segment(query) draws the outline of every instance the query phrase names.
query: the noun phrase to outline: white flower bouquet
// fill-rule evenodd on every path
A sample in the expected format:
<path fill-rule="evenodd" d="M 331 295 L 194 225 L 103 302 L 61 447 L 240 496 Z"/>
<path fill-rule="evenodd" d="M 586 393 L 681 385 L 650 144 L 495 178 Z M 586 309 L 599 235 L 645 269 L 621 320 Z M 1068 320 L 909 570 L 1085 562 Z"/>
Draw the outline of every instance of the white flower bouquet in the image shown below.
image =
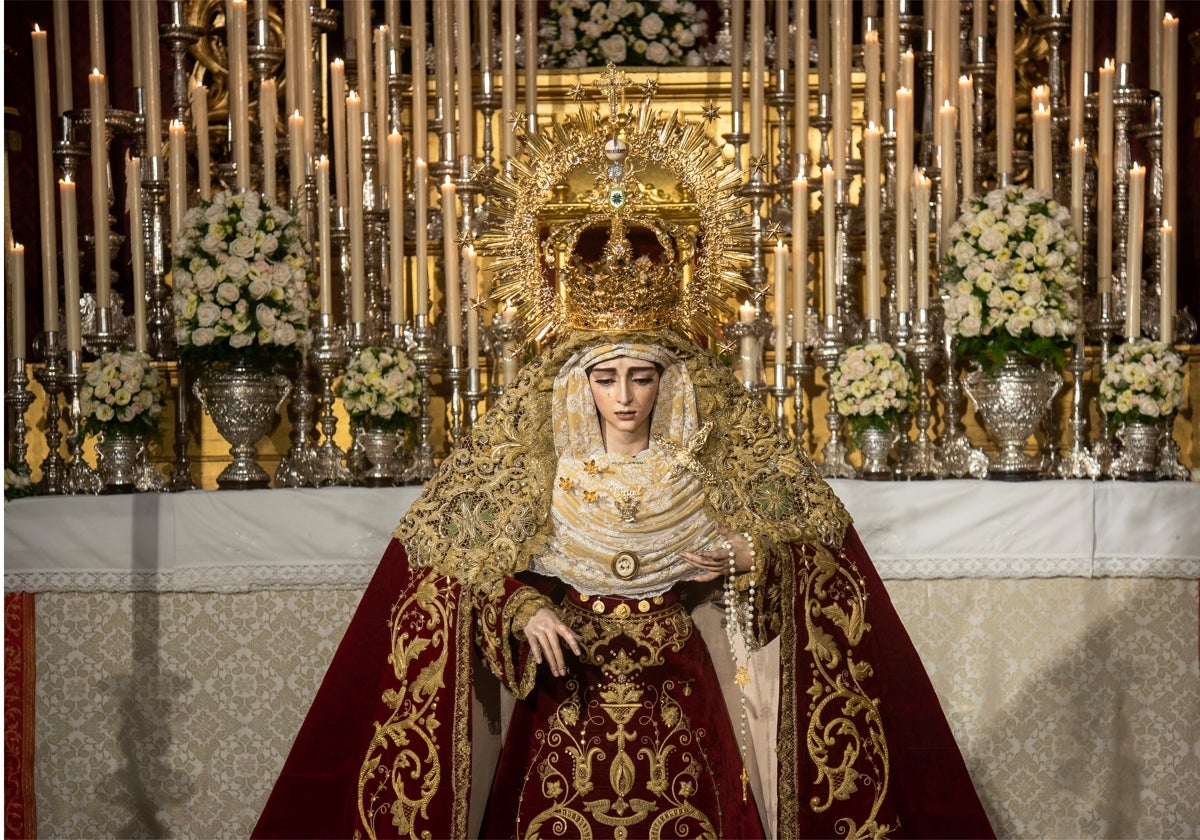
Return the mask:
<path fill-rule="evenodd" d="M 282 208 L 266 204 L 258 193 L 224 191 L 186 212 L 174 248 L 174 303 L 177 341 L 181 357 L 187 361 L 224 362 L 241 359 L 263 368 L 299 355 L 309 320 L 308 270 L 311 250 L 300 225 Z"/>
<path fill-rule="evenodd" d="M 1129 341 L 1118 347 L 1103 367 L 1099 391 L 1101 407 L 1107 414 L 1110 425 L 1117 427 L 1134 423 L 1154 423 L 1177 412 L 1182 402 L 1182 357 L 1166 343 L 1142 338 Z"/>
<path fill-rule="evenodd" d="M 33 495 L 35 491 L 27 465 L 21 464 L 7 464 L 4 469 L 4 497 L 6 501 Z"/>
<path fill-rule="evenodd" d="M 868 342 L 847 347 L 829 374 L 830 397 L 838 414 L 847 418 L 856 439 L 868 426 L 886 430 L 905 412 L 912 407 L 915 397 L 915 389 L 907 368 L 893 346 L 885 342 Z"/>
<path fill-rule="evenodd" d="M 415 367 L 404 352 L 390 347 L 366 347 L 356 353 L 347 367 L 345 374 L 336 387 L 336 395 L 341 398 L 351 419 L 370 429 L 384 431 L 407 431 L 417 410 L 420 384 Z"/>
<path fill-rule="evenodd" d="M 107 430 L 122 431 L 136 435 L 156 433 L 164 405 L 164 390 L 161 376 L 146 353 L 128 352 L 113 352 L 104 354 L 88 367 L 80 394 L 81 411 L 85 419 L 85 431 L 93 435 Z"/>
<path fill-rule="evenodd" d="M 541 19 L 539 40 L 548 47 L 548 66 L 576 68 L 605 65 L 610 62 L 619 65 L 702 65 L 704 61 L 698 46 L 707 35 L 707 13 L 691 0 L 662 0 L 658 2 L 615 0 L 608 2 L 591 2 L 587 0 L 549 0 L 547 16 Z"/>
<path fill-rule="evenodd" d="M 950 242 L 943 261 L 942 275 L 945 294 L 945 323 L 947 332 L 958 338 L 958 355 L 978 361 L 985 370 L 996 369 L 1010 353 L 1020 354 L 1059 368 L 1076 329 L 1078 315 L 1077 290 L 1081 281 L 1078 264 L 1080 246 L 1069 226 L 1069 211 L 1045 193 L 1015 185 L 963 200 L 962 213 L 950 230 Z"/>

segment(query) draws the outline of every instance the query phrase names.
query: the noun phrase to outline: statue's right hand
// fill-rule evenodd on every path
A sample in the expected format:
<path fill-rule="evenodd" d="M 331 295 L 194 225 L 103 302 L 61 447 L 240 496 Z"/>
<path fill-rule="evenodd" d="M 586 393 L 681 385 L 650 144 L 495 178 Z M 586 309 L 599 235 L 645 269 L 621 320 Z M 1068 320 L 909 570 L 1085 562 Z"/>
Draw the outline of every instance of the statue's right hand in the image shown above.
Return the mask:
<path fill-rule="evenodd" d="M 560 640 L 567 643 L 576 656 L 582 656 L 581 640 L 577 633 L 567 626 L 551 608 L 543 607 L 530 618 L 523 629 L 524 634 L 534 660 L 540 665 L 544 662 L 548 663 L 552 674 L 560 677 L 566 675 L 566 664 Z"/>

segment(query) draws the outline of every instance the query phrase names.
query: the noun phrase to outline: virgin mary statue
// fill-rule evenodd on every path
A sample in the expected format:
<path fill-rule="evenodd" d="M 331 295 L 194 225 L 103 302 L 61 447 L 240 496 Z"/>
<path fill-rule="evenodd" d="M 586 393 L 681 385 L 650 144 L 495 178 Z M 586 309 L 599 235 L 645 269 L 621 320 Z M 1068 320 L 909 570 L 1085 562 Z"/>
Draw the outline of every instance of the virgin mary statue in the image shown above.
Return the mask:
<path fill-rule="evenodd" d="M 500 280 L 496 295 L 515 302 L 541 350 L 447 458 L 399 524 L 322 684 L 255 830 L 257 837 L 787 837 L 991 837 L 991 829 L 932 687 L 842 504 L 786 432 L 704 344 L 725 314 L 746 263 L 747 230 L 739 212 L 738 179 L 701 127 L 618 101 L 614 85 L 608 101 L 523 142 L 528 155 L 502 178 L 493 231 L 486 242 Z M 579 172 L 591 176 L 566 218 L 546 212 L 556 184 L 579 184 Z M 682 200 L 674 204 L 650 183 L 675 185 Z"/>

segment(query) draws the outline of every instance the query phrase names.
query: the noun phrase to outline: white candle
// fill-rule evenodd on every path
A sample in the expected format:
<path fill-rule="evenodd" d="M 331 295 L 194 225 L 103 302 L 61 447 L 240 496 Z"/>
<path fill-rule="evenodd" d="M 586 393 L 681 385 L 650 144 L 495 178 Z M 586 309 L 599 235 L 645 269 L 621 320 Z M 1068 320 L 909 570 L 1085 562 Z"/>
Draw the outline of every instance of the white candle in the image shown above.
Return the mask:
<path fill-rule="evenodd" d="M 171 238 L 172 248 L 177 241 L 183 218 L 187 210 L 186 157 L 186 131 L 184 126 L 179 120 L 171 120 L 168 131 L 169 152 L 168 165 L 168 184 Z"/>
<path fill-rule="evenodd" d="M 916 226 L 915 247 L 916 259 L 915 268 L 918 311 L 927 311 L 929 307 L 930 286 L 929 265 L 930 221 L 930 181 L 920 169 L 914 169 L 912 197 L 916 216 Z"/>
<path fill-rule="evenodd" d="M 1098 180 L 1096 222 L 1097 226 L 1097 267 L 1098 291 L 1103 294 L 1112 292 L 1112 227 L 1114 160 L 1113 155 L 1113 118 L 1114 66 L 1110 58 L 1099 71 L 1099 95 L 1097 179 Z"/>
<path fill-rule="evenodd" d="M 831 57 L 830 42 L 831 38 L 830 23 L 830 3 L 824 2 L 816 2 L 816 25 L 818 94 L 829 94 L 832 85 L 831 76 Z"/>
<path fill-rule="evenodd" d="M 751 3 L 750 12 L 750 66 L 749 81 L 750 103 L 750 158 L 754 159 L 762 156 L 764 123 L 764 85 L 766 37 L 765 28 L 765 4 L 761 2 Z"/>
<path fill-rule="evenodd" d="M 428 256 L 427 224 L 428 218 L 428 184 L 427 163 L 419 157 L 414 162 L 414 198 L 416 234 L 415 238 L 417 282 L 417 309 L 419 317 L 427 317 L 429 309 Z"/>
<path fill-rule="evenodd" d="M 319 242 L 318 246 L 319 266 L 319 302 L 320 314 L 326 316 L 332 315 L 333 293 L 332 273 L 331 232 L 330 163 L 326 156 L 321 155 L 316 164 L 318 196 L 318 230 Z"/>
<path fill-rule="evenodd" d="M 462 253 L 464 280 L 468 295 L 467 320 L 467 366 L 469 370 L 479 370 L 480 343 L 478 303 L 480 295 L 478 277 L 478 269 L 475 248 L 469 244 L 463 247 Z"/>
<path fill-rule="evenodd" d="M 413 92 L 412 106 L 413 120 L 413 155 L 428 161 L 427 98 L 427 82 L 426 59 L 427 50 L 426 35 L 425 3 L 414 3 L 412 7 L 412 58 Z"/>
<path fill-rule="evenodd" d="M 371 3 L 367 0 L 358 0 L 354 21 L 355 29 L 358 91 L 361 102 L 362 112 L 366 114 L 373 113 L 374 95 L 372 73 L 373 69 L 371 27 Z M 351 123 L 350 131 L 355 131 Z"/>
<path fill-rule="evenodd" d="M 72 53 L 70 45 L 69 8 L 68 2 L 56 2 L 52 4 L 53 14 L 53 25 L 55 40 L 56 88 L 57 100 L 57 115 L 73 109 L 72 62 Z"/>
<path fill-rule="evenodd" d="M 803 344 L 806 337 L 808 246 L 808 222 L 809 202 L 807 178 L 802 175 L 793 180 L 792 267 L 792 302 L 793 343 Z"/>
<path fill-rule="evenodd" d="M 938 235 L 939 243 L 939 255 L 944 254 L 948 247 L 949 238 L 948 233 L 959 213 L 957 166 L 955 147 L 957 109 L 946 101 L 939 111 L 940 133 L 944 141 L 941 150 L 941 168 L 943 175 L 940 181 L 941 189 L 942 213 Z"/>
<path fill-rule="evenodd" d="M 787 337 L 787 320 L 788 310 L 786 289 L 787 291 L 789 250 L 782 240 L 777 240 L 774 252 L 775 296 L 775 359 L 777 364 L 786 361 Z"/>
<path fill-rule="evenodd" d="M 362 101 L 354 90 L 346 98 L 348 141 L 348 153 L 349 229 L 351 249 L 351 323 L 356 324 L 365 323 L 365 257 L 362 150 Z"/>
<path fill-rule="evenodd" d="M 303 59 L 299 74 L 300 89 L 298 93 L 298 106 L 305 119 L 305 148 L 306 158 L 315 155 L 315 125 L 313 36 L 311 6 L 309 2 L 298 2 L 299 22 L 297 29 L 298 48 L 297 52 Z"/>
<path fill-rule="evenodd" d="M 775 5 L 775 40 L 776 44 L 774 66 L 776 77 L 787 69 L 788 63 L 788 45 L 789 21 L 788 8 L 790 4 L 785 0 L 778 0 Z"/>
<path fill-rule="evenodd" d="M 462 324 L 459 253 L 456 241 L 458 232 L 457 217 L 456 186 L 448 176 L 441 188 L 443 223 L 443 250 L 445 285 L 444 296 L 444 316 L 447 320 L 447 342 L 450 347 L 462 347 Z"/>
<path fill-rule="evenodd" d="M 1183 176 L 1179 168 L 1178 154 L 1179 142 L 1179 122 L 1178 118 L 1179 86 L 1178 52 L 1179 46 L 1179 20 L 1167 14 L 1160 22 L 1163 30 L 1162 45 L 1162 173 L 1163 179 L 1162 218 L 1178 225 L 1178 206 L 1179 184 Z M 1173 266 L 1178 264 L 1173 253 Z"/>
<path fill-rule="evenodd" d="M 750 386 L 757 382 L 758 360 L 758 354 L 757 341 L 753 333 L 747 330 L 743 335 L 740 341 L 740 359 L 741 377 L 744 385 Z M 748 300 L 739 309 L 739 319 L 742 324 L 752 324 L 755 320 L 755 308 Z"/>
<path fill-rule="evenodd" d="M 519 345 L 517 341 L 505 340 L 503 348 L 503 377 L 505 385 L 511 385 L 518 376 L 521 365 L 521 360 L 519 354 Z M 516 324 L 517 318 L 517 312 L 510 302 L 506 302 L 501 312 L 501 323 L 510 326 Z"/>
<path fill-rule="evenodd" d="M 882 124 L 882 113 L 880 97 L 880 83 L 881 61 L 879 35 L 877 30 L 871 30 L 864 33 L 863 56 L 865 67 L 866 86 L 865 91 L 865 111 L 864 118 L 867 123 Z"/>
<path fill-rule="evenodd" d="M 205 201 L 210 201 L 212 197 L 210 143 L 207 96 L 208 91 L 206 85 L 194 85 L 191 92 L 192 117 L 196 136 L 199 196 Z"/>
<path fill-rule="evenodd" d="M 899 87 L 896 93 L 896 161 L 895 210 L 897 222 L 895 231 L 896 243 L 895 261 L 896 273 L 897 306 L 899 312 L 909 312 L 911 293 L 911 226 L 912 186 L 911 169 L 913 165 L 913 94 L 907 87 Z"/>
<path fill-rule="evenodd" d="M 1015 37 L 1015 15 L 1014 0 L 997 0 L 997 78 L 996 83 L 997 173 L 1002 176 L 1011 176 L 1013 172 L 1013 140 L 1015 120 L 1014 61 Z"/>
<path fill-rule="evenodd" d="M 1050 112 L 1044 105 L 1039 104 L 1033 115 L 1034 141 L 1034 186 L 1036 190 L 1053 194 L 1053 180 L 1051 154 L 1051 135 Z"/>
<path fill-rule="evenodd" d="M 276 81 L 272 78 L 263 80 L 260 87 L 260 123 L 262 131 L 263 174 L 262 191 L 267 202 L 273 205 L 276 201 L 276 143 L 278 103 Z"/>
<path fill-rule="evenodd" d="M 537 131 L 537 86 L 538 24 L 536 0 L 525 0 L 523 8 L 523 31 L 525 50 L 525 107 L 527 118 L 527 126 L 531 132 Z"/>
<path fill-rule="evenodd" d="M 1084 184 L 1086 172 L 1087 146 L 1083 139 L 1078 138 L 1073 141 L 1071 151 L 1071 216 L 1072 228 L 1078 241 L 1083 243 L 1084 205 Z"/>
<path fill-rule="evenodd" d="M 1089 69 L 1084 61 L 1083 50 L 1079 50 L 1080 56 L 1072 55 L 1069 68 L 1070 76 L 1069 101 L 1069 139 L 1072 141 L 1083 136 L 1085 108 L 1084 85 L 1085 72 Z M 1071 44 L 1082 44 L 1084 37 L 1083 33 L 1086 16 L 1083 3 L 1077 1 L 1071 3 Z"/>
<path fill-rule="evenodd" d="M 226 9 L 229 37 L 228 45 L 230 70 L 229 79 L 229 95 L 233 158 L 236 169 L 236 186 L 239 191 L 249 190 L 250 149 L 247 95 L 248 69 L 246 0 L 227 0 Z"/>
<path fill-rule="evenodd" d="M 442 2 L 433 4 L 434 15 L 435 83 L 437 105 L 440 109 L 442 118 L 441 135 L 441 155 L 444 162 L 455 160 L 456 120 L 454 89 L 454 75 L 455 53 L 451 15 L 452 3 Z"/>
<path fill-rule="evenodd" d="M 345 207 L 347 200 L 346 150 L 347 150 L 345 105 L 346 101 L 345 78 L 345 68 L 343 60 L 339 58 L 330 63 L 331 104 L 331 118 L 334 148 L 333 172 L 334 200 L 337 206 Z"/>
<path fill-rule="evenodd" d="M 971 77 L 963 75 L 959 77 L 958 100 L 959 110 L 958 114 L 960 141 L 962 196 L 967 197 L 975 195 L 974 174 L 974 166 L 973 85 Z"/>
<path fill-rule="evenodd" d="M 142 33 L 141 48 L 141 59 L 143 66 L 146 154 L 153 159 L 161 157 L 162 137 L 162 114 L 159 29 L 157 11 L 157 3 L 146 3 L 141 10 Z"/>
<path fill-rule="evenodd" d="M 900 79 L 900 85 L 911 91 L 915 89 L 915 56 L 910 46 L 900 57 L 901 64 Z"/>
<path fill-rule="evenodd" d="M 290 115 L 298 108 L 297 93 L 301 83 L 300 78 L 303 72 L 299 65 L 301 64 L 298 32 L 299 22 L 299 11 L 293 7 L 289 9 L 285 5 L 284 22 L 284 34 L 285 52 L 284 69 L 285 113 Z M 353 6 L 347 3 L 344 7 L 343 25 L 348 29 Z"/>
<path fill-rule="evenodd" d="M 392 131 L 387 138 L 387 156 L 389 160 L 388 174 L 389 228 L 390 314 L 390 324 L 404 324 L 406 320 L 405 308 L 404 259 L 404 198 L 403 175 L 403 139 L 399 131 Z"/>
<path fill-rule="evenodd" d="M 9 271 L 10 279 L 9 308 L 11 312 L 11 329 L 10 338 L 11 354 L 14 359 L 24 359 L 26 355 L 25 288 L 24 255 L 24 245 L 15 242 L 9 249 Z"/>
<path fill-rule="evenodd" d="M 884 66 L 884 98 L 883 107 L 886 112 L 896 107 L 895 98 L 896 92 L 900 86 L 900 55 L 899 14 L 900 0 L 884 0 L 884 37 L 883 44 Z"/>
<path fill-rule="evenodd" d="M 740 128 L 741 117 L 743 110 L 743 95 L 744 53 L 745 37 L 744 33 L 745 21 L 745 0 L 733 0 L 730 9 L 731 53 L 731 113 L 734 125 Z"/>
<path fill-rule="evenodd" d="M 125 171 L 127 190 L 126 207 L 130 217 L 130 242 L 133 288 L 133 316 L 135 332 L 135 351 L 145 352 L 147 348 L 147 329 L 145 283 L 145 259 L 142 198 L 141 189 L 141 159 L 137 157 L 127 158 Z"/>
<path fill-rule="evenodd" d="M 472 103 L 473 87 L 471 52 L 472 45 L 470 3 L 466 0 L 455 0 L 455 16 L 458 26 L 457 37 L 455 41 L 457 73 L 457 97 L 459 141 L 459 154 L 461 158 L 473 157 L 475 148 L 474 131 L 474 111 Z"/>
<path fill-rule="evenodd" d="M 1127 65 L 1131 64 L 1132 6 L 1132 0 L 1117 0 L 1116 39 L 1116 62 L 1118 66 L 1123 64 Z"/>
<path fill-rule="evenodd" d="M 388 55 L 387 45 L 388 39 L 388 30 L 386 26 L 380 26 L 374 30 L 375 68 L 375 89 L 378 93 L 375 99 L 375 129 L 378 137 L 385 138 L 390 132 L 388 110 L 389 106 L 387 65 Z M 380 182 L 387 183 L 389 162 L 386 154 L 379 154 Z"/>
<path fill-rule="evenodd" d="M 89 75 L 91 127 L 91 149 L 92 201 L 97 308 L 106 309 L 111 305 L 111 277 L 108 202 L 108 174 L 106 114 L 106 78 L 98 69 Z"/>
<path fill-rule="evenodd" d="M 105 35 L 103 17 L 103 0 L 89 0 L 88 5 L 90 53 L 91 64 L 94 68 L 94 72 L 102 75 L 106 74 L 105 51 Z"/>
<path fill-rule="evenodd" d="M 54 167 L 52 153 L 53 136 L 50 118 L 50 99 L 51 93 L 49 76 L 47 34 L 35 26 L 31 36 L 34 66 L 35 118 L 37 137 L 37 148 L 43 294 L 43 319 L 46 330 L 56 330 L 58 302 L 57 281 L 57 244 L 56 215 L 54 207 Z"/>
<path fill-rule="evenodd" d="M 516 96 L 517 74 L 515 53 L 516 49 L 516 0 L 501 0 L 501 40 L 502 44 L 501 63 L 502 106 L 501 111 L 501 160 L 505 161 L 513 156 L 515 149 L 515 137 L 508 119 L 516 110 Z"/>
<path fill-rule="evenodd" d="M 288 118 L 289 158 L 289 195 L 294 199 L 301 196 L 305 184 L 306 176 L 304 141 L 304 118 L 297 109 Z M 358 168 L 361 173 L 361 160 Z M 351 161 L 352 169 L 355 164 Z M 361 195 L 358 202 L 361 204 Z"/>
<path fill-rule="evenodd" d="M 864 131 L 863 138 L 866 239 L 865 257 L 866 265 L 865 315 L 868 320 L 880 321 L 881 297 L 881 233 L 880 229 L 881 209 L 881 141 L 880 130 L 872 123 Z"/>
<path fill-rule="evenodd" d="M 822 299 L 823 315 L 828 319 L 837 315 L 836 300 L 836 262 L 835 258 L 836 234 L 835 210 L 836 206 L 836 176 L 831 166 L 827 164 L 822 171 L 822 196 L 824 245 L 823 252 L 824 282 Z"/>
<path fill-rule="evenodd" d="M 68 178 L 59 179 L 59 193 L 61 208 L 63 235 L 64 313 L 66 324 L 66 350 L 77 352 L 82 352 L 81 328 L 78 229 L 76 197 L 76 184 Z"/>
<path fill-rule="evenodd" d="M 1145 167 L 1135 163 L 1129 171 L 1127 251 L 1126 257 L 1127 295 L 1126 339 L 1139 338 L 1141 325 L 1140 317 L 1141 297 L 1143 232 L 1144 220 Z"/>
<path fill-rule="evenodd" d="M 850 11 L 846 0 L 835 0 L 832 7 L 833 43 L 832 71 L 834 78 L 833 89 L 832 130 L 829 142 L 835 175 L 839 181 L 845 181 L 847 144 L 851 128 L 850 101 L 851 92 Z"/>
<path fill-rule="evenodd" d="M 1170 222 L 1164 221 L 1161 226 L 1159 243 L 1161 259 L 1160 264 L 1160 339 L 1168 344 L 1174 343 L 1174 327 L 1176 306 L 1176 276 L 1174 255 L 1175 249 L 1175 234 Z"/>
<path fill-rule="evenodd" d="M 804 171 L 798 170 L 798 174 L 807 176 L 807 164 L 811 159 L 809 155 L 809 73 L 810 67 L 809 63 L 808 0 L 796 0 L 795 13 L 795 38 L 794 42 L 795 62 L 795 99 L 794 103 L 795 121 L 794 146 L 796 153 L 805 156 L 797 159 L 804 162 Z"/>

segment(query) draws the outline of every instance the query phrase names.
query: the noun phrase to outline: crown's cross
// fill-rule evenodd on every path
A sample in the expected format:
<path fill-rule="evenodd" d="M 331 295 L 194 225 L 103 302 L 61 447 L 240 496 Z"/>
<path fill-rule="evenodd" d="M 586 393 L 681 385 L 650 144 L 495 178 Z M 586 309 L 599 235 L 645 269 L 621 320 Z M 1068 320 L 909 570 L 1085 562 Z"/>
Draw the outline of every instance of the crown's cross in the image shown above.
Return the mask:
<path fill-rule="evenodd" d="M 621 91 L 632 84 L 623 70 L 619 70 L 614 63 L 609 62 L 606 68 L 606 75 L 592 84 L 602 91 L 607 90 L 611 115 L 616 116 L 618 109 L 618 97 Z"/>

